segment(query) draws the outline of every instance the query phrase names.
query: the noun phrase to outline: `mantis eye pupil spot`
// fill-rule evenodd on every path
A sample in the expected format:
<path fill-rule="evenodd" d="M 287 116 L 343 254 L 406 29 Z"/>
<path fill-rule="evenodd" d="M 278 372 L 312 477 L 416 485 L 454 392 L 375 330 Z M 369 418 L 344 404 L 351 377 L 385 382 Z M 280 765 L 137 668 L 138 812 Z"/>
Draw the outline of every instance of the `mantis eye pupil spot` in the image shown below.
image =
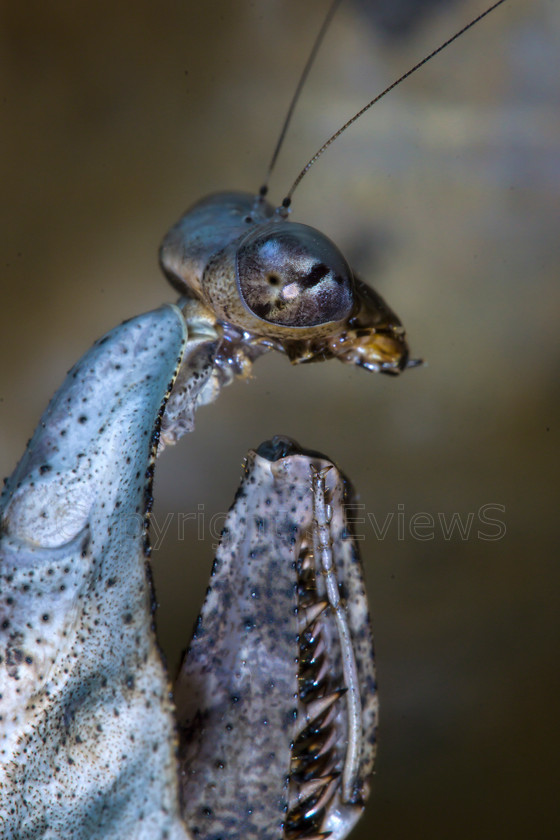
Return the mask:
<path fill-rule="evenodd" d="M 267 276 L 267 280 L 270 286 L 279 286 L 281 281 L 279 277 L 275 274 L 270 274 Z"/>

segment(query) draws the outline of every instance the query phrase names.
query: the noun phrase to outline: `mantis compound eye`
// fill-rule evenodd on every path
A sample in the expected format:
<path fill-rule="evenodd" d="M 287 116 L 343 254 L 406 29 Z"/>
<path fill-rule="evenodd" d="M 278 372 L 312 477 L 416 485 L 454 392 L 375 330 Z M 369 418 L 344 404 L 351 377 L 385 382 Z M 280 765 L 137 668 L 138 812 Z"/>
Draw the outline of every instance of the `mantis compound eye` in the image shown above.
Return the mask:
<path fill-rule="evenodd" d="M 351 270 L 342 254 L 328 238 L 312 227 L 302 224 L 282 222 L 267 226 L 268 230 L 255 231 L 240 244 L 236 259 L 236 278 L 240 296 L 251 313 L 270 324 L 296 328 L 318 326 L 332 322 L 339 322 L 349 317 L 355 306 L 354 280 Z"/>
<path fill-rule="evenodd" d="M 217 324 L 226 337 L 223 346 L 225 363 L 244 357 L 249 362 L 271 347 L 287 354 L 292 363 L 299 364 L 333 358 L 374 371 L 397 374 L 410 364 L 405 335 L 400 320 L 380 296 L 356 276 L 335 244 L 318 230 L 306 225 L 279 219 L 272 205 L 265 202 L 256 205 L 254 195 L 230 192 L 208 197 L 189 210 L 165 237 L 160 250 L 160 262 L 169 281 L 188 300 L 197 300 L 206 310 L 203 320 Z"/>

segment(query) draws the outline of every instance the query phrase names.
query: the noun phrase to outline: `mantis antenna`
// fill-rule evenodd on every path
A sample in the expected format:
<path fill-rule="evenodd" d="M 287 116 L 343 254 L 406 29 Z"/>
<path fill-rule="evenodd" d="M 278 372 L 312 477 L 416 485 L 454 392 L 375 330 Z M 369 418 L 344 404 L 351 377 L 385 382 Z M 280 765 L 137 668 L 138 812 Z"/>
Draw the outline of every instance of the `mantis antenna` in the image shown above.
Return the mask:
<path fill-rule="evenodd" d="M 281 205 L 280 211 L 284 211 L 281 215 L 285 214 L 290 207 L 293 194 L 306 174 L 331 144 L 376 103 L 433 58 L 504 2 L 506 0 L 498 0 L 473 19 L 397 79 L 362 108 L 333 134 L 317 151 L 311 158 L 296 178 Z M 335 9 L 337 3 L 333 3 L 314 46 L 288 113 L 277 149 L 273 158 L 274 163 L 290 117 L 304 80 Z"/>
<path fill-rule="evenodd" d="M 320 29 L 317 35 L 314 43 L 302 72 L 295 90 L 287 112 L 269 165 L 265 179 L 259 191 L 259 195 L 264 198 L 268 191 L 268 184 L 282 146 L 297 103 L 310 71 L 327 31 L 341 1 L 342 0 L 333 0 L 330 6 Z"/>

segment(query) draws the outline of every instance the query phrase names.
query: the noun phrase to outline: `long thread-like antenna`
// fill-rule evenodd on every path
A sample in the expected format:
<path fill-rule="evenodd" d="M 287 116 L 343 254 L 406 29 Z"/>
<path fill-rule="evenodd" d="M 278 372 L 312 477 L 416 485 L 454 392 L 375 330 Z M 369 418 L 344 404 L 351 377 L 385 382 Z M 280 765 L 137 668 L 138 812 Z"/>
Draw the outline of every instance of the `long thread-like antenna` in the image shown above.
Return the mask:
<path fill-rule="evenodd" d="M 396 80 L 361 109 L 328 139 L 317 151 L 298 175 L 282 203 L 282 208 L 287 211 L 291 203 L 291 197 L 305 175 L 317 160 L 333 142 L 375 104 L 392 90 L 476 24 L 506 0 L 498 0 L 476 17 Z"/>
<path fill-rule="evenodd" d="M 333 0 L 318 33 L 310 53 L 299 80 L 286 115 L 279 137 L 270 162 L 264 182 L 258 193 L 263 197 L 267 194 L 269 181 L 280 151 L 295 108 L 317 54 L 330 24 L 339 5 L 342 0 Z"/>

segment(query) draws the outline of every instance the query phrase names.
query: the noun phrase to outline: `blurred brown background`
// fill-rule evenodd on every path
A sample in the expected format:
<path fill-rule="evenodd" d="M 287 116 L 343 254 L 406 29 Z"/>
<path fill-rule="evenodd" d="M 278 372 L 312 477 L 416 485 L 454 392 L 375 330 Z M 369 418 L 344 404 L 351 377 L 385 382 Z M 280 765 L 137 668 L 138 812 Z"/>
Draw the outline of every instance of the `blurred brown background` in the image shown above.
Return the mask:
<path fill-rule="evenodd" d="M 558 238 L 560 170 L 560 6 L 553 0 L 511 0 L 372 111 L 317 164 L 296 195 L 294 215 L 331 235 L 358 269 L 387 299 L 405 322 L 413 352 L 429 364 L 394 380 L 331 364 L 294 368 L 273 355 L 258 362 L 251 383 L 237 383 L 199 414 L 196 432 L 162 457 L 156 480 L 156 523 L 172 513 L 166 537 L 154 553 L 161 639 L 173 668 L 186 642 L 209 576 L 213 539 L 198 541 L 194 523 L 178 541 L 178 514 L 204 510 L 206 521 L 230 505 L 245 451 L 275 433 L 287 434 L 335 459 L 352 478 L 367 512 L 394 519 L 383 541 L 365 523 L 363 551 L 374 618 L 382 709 L 379 758 L 371 804 L 354 838 L 545 838 L 558 836 L 558 581 Z M 174 297 L 157 270 L 158 240 L 187 206 L 205 193 L 226 188 L 257 189 L 263 176 L 285 109 L 327 3 L 318 0 L 242 2 L 17 2 L 0 5 L 2 260 L 0 451 L 3 474 L 11 471 L 49 398 L 72 363 L 109 327 Z M 317 146 L 361 105 L 485 6 L 483 1 L 436 5 L 398 38 L 376 27 L 370 3 L 342 4 L 300 105 L 272 186 L 277 201 Z M 505 535 L 497 541 L 479 539 L 479 508 L 488 503 L 504 506 Z M 474 517 L 469 539 L 444 538 L 437 513 Z M 408 532 L 410 517 L 423 511 L 436 519 L 435 540 L 419 541 Z M 397 513 L 406 526 L 399 540 Z"/>

